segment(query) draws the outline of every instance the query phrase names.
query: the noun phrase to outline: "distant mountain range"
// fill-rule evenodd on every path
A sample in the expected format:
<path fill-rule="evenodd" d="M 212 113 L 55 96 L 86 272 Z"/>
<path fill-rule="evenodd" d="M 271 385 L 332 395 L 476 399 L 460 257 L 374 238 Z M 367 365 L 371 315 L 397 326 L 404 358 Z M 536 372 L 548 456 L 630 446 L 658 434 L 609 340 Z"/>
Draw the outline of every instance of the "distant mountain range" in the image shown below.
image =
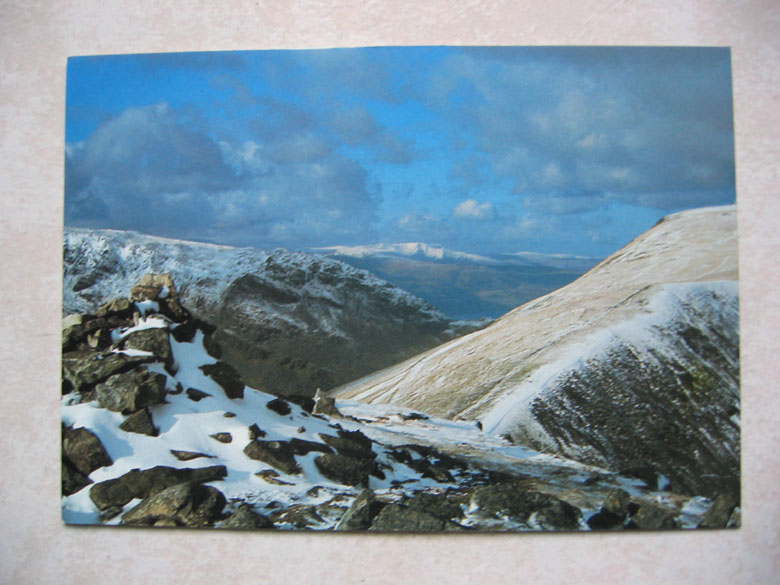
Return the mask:
<path fill-rule="evenodd" d="M 452 318 L 466 320 L 487 317 L 495 318 L 524 303 L 566 285 L 595 266 L 601 259 L 579 256 L 525 252 L 491 255 L 479 255 L 450 250 L 436 244 L 412 242 L 380 244 L 361 246 L 336 246 L 311 249 L 312 252 L 325 254 L 369 271 L 430 302 Z"/>

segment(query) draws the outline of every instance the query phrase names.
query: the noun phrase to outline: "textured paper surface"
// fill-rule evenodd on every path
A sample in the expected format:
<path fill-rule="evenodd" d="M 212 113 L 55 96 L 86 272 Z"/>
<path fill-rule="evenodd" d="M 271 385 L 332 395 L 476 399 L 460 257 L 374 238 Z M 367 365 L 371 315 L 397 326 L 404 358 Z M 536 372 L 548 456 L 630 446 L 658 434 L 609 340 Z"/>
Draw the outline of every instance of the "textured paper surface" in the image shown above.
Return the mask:
<path fill-rule="evenodd" d="M 778 65 L 780 60 L 780 5 L 773 1 L 733 3 L 698 0 L 681 4 L 672 1 L 500 2 L 310 0 L 306 2 L 276 1 L 173 2 L 160 0 L 129 3 L 86 0 L 68 5 L 51 2 L 0 4 L 0 123 L 2 206 L 0 234 L 2 297 L 0 349 L 5 383 L 0 398 L 0 452 L 4 466 L 0 495 L 0 583 L 373 583 L 705 583 L 773 583 L 780 568 L 777 444 L 780 403 L 776 397 L 780 366 L 780 303 L 778 163 L 780 120 Z M 65 75 L 66 58 L 71 55 L 170 51 L 392 45 L 414 44 L 588 44 L 707 45 L 732 46 L 735 97 L 741 292 L 743 484 L 743 528 L 732 531 L 681 533 L 534 535 L 321 535 L 64 527 L 59 506 L 59 359 Z"/>

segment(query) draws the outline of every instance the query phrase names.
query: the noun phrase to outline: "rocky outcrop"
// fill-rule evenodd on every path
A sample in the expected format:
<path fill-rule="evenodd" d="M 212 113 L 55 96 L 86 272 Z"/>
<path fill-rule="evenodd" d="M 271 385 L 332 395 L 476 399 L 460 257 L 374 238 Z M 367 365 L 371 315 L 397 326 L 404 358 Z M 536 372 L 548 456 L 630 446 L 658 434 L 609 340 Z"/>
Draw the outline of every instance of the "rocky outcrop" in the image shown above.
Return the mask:
<path fill-rule="evenodd" d="M 143 499 L 161 492 L 169 487 L 183 483 L 203 483 L 223 479 L 228 472 L 224 466 L 218 465 L 214 466 L 190 469 L 180 469 L 163 466 L 158 466 L 144 470 L 132 470 L 118 478 L 101 482 L 93 485 L 89 493 L 90 498 L 99 510 L 107 510 L 114 507 L 122 507 L 135 498 Z"/>

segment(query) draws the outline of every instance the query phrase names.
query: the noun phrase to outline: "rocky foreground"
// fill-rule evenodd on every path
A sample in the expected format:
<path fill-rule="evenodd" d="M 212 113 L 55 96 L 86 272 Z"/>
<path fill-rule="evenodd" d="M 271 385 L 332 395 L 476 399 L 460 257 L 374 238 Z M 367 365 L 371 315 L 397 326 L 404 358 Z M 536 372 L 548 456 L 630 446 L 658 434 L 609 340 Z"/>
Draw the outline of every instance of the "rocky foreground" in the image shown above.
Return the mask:
<path fill-rule="evenodd" d="M 247 387 L 235 369 L 220 360 L 221 351 L 212 326 L 193 317 L 182 304 L 171 275 L 145 275 L 127 298 L 116 298 L 91 314 L 71 314 L 63 322 L 62 459 L 63 518 L 67 523 L 266 529 L 408 531 L 659 529 L 735 526 L 739 523 L 738 501 L 732 496 L 685 496 L 671 491 L 664 477 L 640 467 L 620 475 L 589 465 L 530 451 L 495 435 L 486 434 L 474 423 L 442 420 L 412 409 L 330 399 L 320 391 L 314 397 L 278 396 Z"/>

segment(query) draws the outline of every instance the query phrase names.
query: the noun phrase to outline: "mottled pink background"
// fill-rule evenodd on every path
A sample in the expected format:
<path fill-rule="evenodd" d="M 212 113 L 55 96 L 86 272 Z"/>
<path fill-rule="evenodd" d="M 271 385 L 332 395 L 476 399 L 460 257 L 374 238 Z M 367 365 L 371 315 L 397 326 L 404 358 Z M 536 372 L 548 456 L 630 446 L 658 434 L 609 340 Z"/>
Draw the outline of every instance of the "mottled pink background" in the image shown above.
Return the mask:
<path fill-rule="evenodd" d="M 0 582 L 17 584 L 118 583 L 214 583 L 313 584 L 332 583 L 409 584 L 666 583 L 767 583 L 780 581 L 778 440 L 780 359 L 780 206 L 778 173 L 780 136 L 780 4 L 776 0 L 732 1 L 704 0 L 476 1 L 285 0 L 225 1 L 115 0 L 66 2 L 1 0 L 0 9 L 0 353 L 3 375 L 0 390 Z M 386 535 L 296 534 L 65 527 L 61 522 L 59 503 L 59 358 L 65 74 L 68 55 L 178 51 L 414 44 L 719 45 L 732 47 L 735 98 L 742 318 L 743 528 L 735 531 L 654 534 Z"/>

